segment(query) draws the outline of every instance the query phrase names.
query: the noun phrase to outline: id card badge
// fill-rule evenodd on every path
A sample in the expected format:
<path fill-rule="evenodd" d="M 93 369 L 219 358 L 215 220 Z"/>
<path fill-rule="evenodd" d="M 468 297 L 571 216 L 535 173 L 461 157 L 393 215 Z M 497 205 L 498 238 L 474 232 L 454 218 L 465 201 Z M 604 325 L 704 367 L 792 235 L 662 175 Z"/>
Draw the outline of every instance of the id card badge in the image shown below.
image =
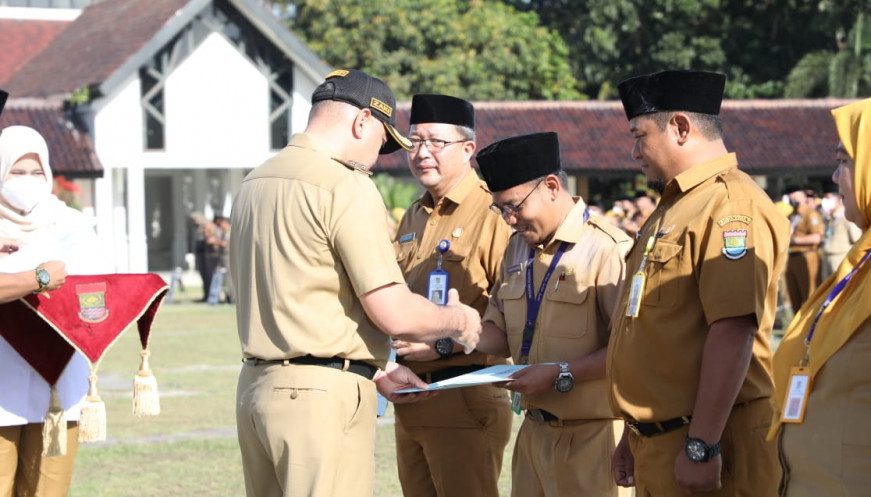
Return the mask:
<path fill-rule="evenodd" d="M 783 423 L 803 423 L 809 395 L 811 389 L 812 379 L 809 368 L 801 367 L 793 367 L 790 374 L 786 396 L 780 421 Z"/>
<path fill-rule="evenodd" d="M 441 269 L 437 269 L 429 273 L 429 276 L 427 290 L 427 299 L 438 305 L 447 305 L 447 296 L 449 277 L 448 273 Z"/>
<path fill-rule="evenodd" d="M 646 278 L 645 274 L 642 272 L 638 272 L 633 275 L 631 282 L 629 297 L 625 317 L 637 318 L 639 314 L 641 300 L 644 290 Z"/>
<path fill-rule="evenodd" d="M 437 264 L 435 269 L 429 273 L 427 289 L 427 299 L 433 303 L 440 305 L 446 305 L 449 285 L 449 273 L 442 268 L 443 255 L 450 249 L 450 242 L 447 240 L 441 240 L 436 248 L 438 252 Z"/>

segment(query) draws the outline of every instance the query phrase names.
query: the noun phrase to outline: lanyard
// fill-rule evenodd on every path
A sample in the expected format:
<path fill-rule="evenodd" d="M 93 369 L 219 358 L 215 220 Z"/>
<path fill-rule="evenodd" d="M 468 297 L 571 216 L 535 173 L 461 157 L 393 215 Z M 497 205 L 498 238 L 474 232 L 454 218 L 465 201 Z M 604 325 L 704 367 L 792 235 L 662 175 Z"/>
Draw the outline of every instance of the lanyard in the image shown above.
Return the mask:
<path fill-rule="evenodd" d="M 523 342 L 521 348 L 520 361 L 523 365 L 527 363 L 535 328 L 535 324 L 539 313 L 541 303 L 549 280 L 558 263 L 569 244 L 568 242 L 562 242 L 559 246 L 545 274 L 541 285 L 536 295 L 533 295 L 533 269 L 535 252 L 535 248 L 530 248 L 526 271 L 526 289 L 527 317 L 523 331 Z"/>
<path fill-rule="evenodd" d="M 534 291 L 533 270 L 535 251 L 535 247 L 530 247 L 526 270 L 526 292 L 527 316 L 523 331 L 523 341 L 521 347 L 520 360 L 521 364 L 527 364 L 530 349 L 535 330 L 535 326 L 543 297 L 549 281 L 561 258 L 569 246 L 569 242 L 562 242 L 559 246 L 545 274 L 541 285 L 536 295 Z M 589 212 L 585 210 L 583 216 L 583 223 L 589 219 Z"/>
<path fill-rule="evenodd" d="M 864 256 L 848 274 L 836 284 L 819 309 L 815 315 L 810 328 L 808 335 L 805 340 L 807 350 L 804 358 L 801 365 L 806 366 L 809 358 L 810 345 L 814 335 L 815 330 L 819 320 L 824 312 L 834 299 L 844 290 L 846 286 L 859 269 L 871 256 L 871 249 L 869 249 Z"/>

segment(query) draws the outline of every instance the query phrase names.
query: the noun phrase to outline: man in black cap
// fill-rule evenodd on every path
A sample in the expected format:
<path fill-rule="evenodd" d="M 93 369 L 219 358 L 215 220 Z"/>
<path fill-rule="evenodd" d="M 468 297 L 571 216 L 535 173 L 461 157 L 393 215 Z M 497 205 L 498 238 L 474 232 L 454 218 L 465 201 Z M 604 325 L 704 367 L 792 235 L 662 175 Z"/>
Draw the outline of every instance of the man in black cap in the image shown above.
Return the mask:
<path fill-rule="evenodd" d="M 442 259 L 441 269 L 447 272 L 450 285 L 457 289 L 461 301 L 481 313 L 485 310 L 490 290 L 498 277 L 499 266 L 511 229 L 490 208 L 490 194 L 471 166 L 470 161 L 476 149 L 473 104 L 455 97 L 435 94 L 417 94 L 412 99 L 409 134 L 412 147 L 408 154 L 410 171 L 427 191 L 405 212 L 395 240 L 399 265 L 411 290 L 418 294 L 436 297 L 429 279 L 438 265 L 437 245 L 444 239 L 450 244 Z M 488 385 L 471 388 L 448 390 L 427 401 L 395 406 L 396 422 L 395 427 L 398 469 L 404 495 L 411 497 L 499 497 L 498 482 L 504 450 L 510 437 L 511 417 L 505 390 Z M 466 355 L 449 339 L 426 343 L 394 342 L 400 361 L 428 382 L 439 381 L 507 361 L 478 352 Z"/>
<path fill-rule="evenodd" d="M 628 427 L 613 457 L 614 478 L 622 486 L 635 485 L 637 494 L 649 497 L 685 495 L 752 496 L 775 496 L 780 474 L 775 447 L 764 440 L 772 414 L 769 398 L 772 392 L 770 338 L 776 305 L 777 283 L 784 266 L 789 227 L 785 218 L 750 177 L 738 169 L 736 156 L 725 149 L 719 112 L 725 81 L 723 74 L 695 71 L 667 71 L 625 80 L 617 85 L 635 142 L 632 151 L 651 187 L 662 193 L 660 203 L 648 219 L 626 260 L 627 278 L 614 316 L 608 354 L 612 406 Z"/>
<path fill-rule="evenodd" d="M 427 396 L 400 396 L 392 392 L 405 385 L 426 385 L 406 367 L 387 363 L 390 337 L 427 341 L 450 336 L 465 344 L 469 353 L 477 341 L 481 323 L 477 311 L 459 303 L 456 291 L 451 291 L 446 306 L 437 306 L 407 289 L 390 244 L 384 204 L 368 172 L 378 155 L 411 146 L 395 129 L 395 98 L 385 83 L 354 69 L 333 71 L 314 92 L 306 131 L 293 136 L 287 147 L 246 176 L 233 207 L 229 265 L 236 294 L 238 330 L 244 362 L 237 389 L 237 428 L 248 497 L 372 496 L 373 492 L 376 389 L 395 403 Z"/>
<path fill-rule="evenodd" d="M 488 187 L 492 191 L 493 207 L 515 231 L 506 249 L 497 282 L 486 311 L 478 349 L 488 353 L 512 357 L 516 364 L 530 364 L 504 386 L 512 392 L 512 407 L 517 413 L 526 408 L 526 415 L 517 437 L 512 464 L 512 496 L 517 497 L 533 496 L 556 497 L 593 496 L 617 496 L 607 456 L 614 448 L 612 413 L 609 406 L 605 362 L 610 317 L 625 273 L 623 259 L 631 245 L 631 238 L 603 218 L 589 214 L 582 198 L 573 198 L 567 189 L 567 178 L 560 165 L 557 133 L 539 133 L 501 140 L 480 151 L 476 158 Z"/>
<path fill-rule="evenodd" d="M 816 208 L 816 194 L 812 190 L 808 190 L 801 184 L 795 183 L 787 187 L 786 192 L 793 210 L 789 218 L 791 230 L 788 261 L 785 272 L 786 285 L 791 307 L 794 313 L 798 311 L 809 296 L 816 288 L 821 266 L 820 248 L 826 228 L 822 215 Z"/>

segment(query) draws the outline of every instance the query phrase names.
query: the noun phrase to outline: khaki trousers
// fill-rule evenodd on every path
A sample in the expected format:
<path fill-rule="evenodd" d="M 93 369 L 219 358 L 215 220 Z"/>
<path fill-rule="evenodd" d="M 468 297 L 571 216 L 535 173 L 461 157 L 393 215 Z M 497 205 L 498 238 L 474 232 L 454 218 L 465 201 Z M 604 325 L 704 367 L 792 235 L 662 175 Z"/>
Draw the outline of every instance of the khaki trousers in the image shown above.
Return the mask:
<path fill-rule="evenodd" d="M 518 433 L 514 449 L 512 465 L 512 497 L 616 497 L 618 492 L 610 471 L 610 463 L 615 445 L 612 420 L 577 421 L 560 427 L 554 422 L 539 422 L 525 419 Z"/>
<path fill-rule="evenodd" d="M 800 308 L 817 286 L 821 262 L 819 252 L 815 250 L 808 252 L 789 254 L 785 274 L 789 299 L 794 312 L 798 312 Z"/>
<path fill-rule="evenodd" d="M 0 497 L 61 497 L 66 496 L 70 487 L 73 468 L 78 446 L 78 422 L 67 422 L 67 455 L 42 459 L 42 423 L 33 423 L 25 425 L 0 427 Z"/>
<path fill-rule="evenodd" d="M 677 454 L 684 449 L 688 426 L 658 436 L 642 437 L 630 432 L 629 443 L 635 462 L 636 497 L 673 497 L 687 495 L 702 497 L 776 497 L 781 475 L 775 444 L 765 441 L 772 416 L 772 408 L 767 397 L 733 408 L 724 430 L 721 441 L 722 466 L 721 479 L 722 489 L 715 492 L 685 494 L 677 484 L 674 474 L 674 465 Z"/>
<path fill-rule="evenodd" d="M 505 447 L 509 441 L 511 430 L 511 413 L 506 390 L 490 386 L 475 387 L 442 391 L 438 396 L 419 402 L 395 405 L 396 422 L 395 430 L 398 470 L 403 493 L 407 497 L 499 497 L 498 482 Z"/>
<path fill-rule="evenodd" d="M 242 458 L 243 473 L 248 497 L 372 497 L 374 490 L 374 445 L 377 407 L 374 382 L 353 373 L 319 366 L 299 365 L 246 365 L 241 370 L 237 391 L 237 429 Z"/>

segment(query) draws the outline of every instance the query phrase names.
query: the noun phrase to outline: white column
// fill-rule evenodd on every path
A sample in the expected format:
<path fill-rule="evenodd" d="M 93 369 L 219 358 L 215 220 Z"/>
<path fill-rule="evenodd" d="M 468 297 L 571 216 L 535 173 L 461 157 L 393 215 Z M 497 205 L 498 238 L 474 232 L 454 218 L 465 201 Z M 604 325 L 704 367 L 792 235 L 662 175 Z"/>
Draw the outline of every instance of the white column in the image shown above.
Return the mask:
<path fill-rule="evenodd" d="M 96 219 L 96 231 L 99 241 L 101 247 L 114 247 L 113 194 L 113 189 L 112 180 L 113 172 L 108 166 L 104 170 L 104 177 L 95 179 L 94 192 L 94 212 Z M 107 270 L 114 271 L 119 269 L 113 265 Z"/>
<path fill-rule="evenodd" d="M 141 164 L 130 166 L 127 170 L 127 212 L 129 265 L 127 269 L 131 272 L 148 272 L 146 224 L 144 170 Z"/>

